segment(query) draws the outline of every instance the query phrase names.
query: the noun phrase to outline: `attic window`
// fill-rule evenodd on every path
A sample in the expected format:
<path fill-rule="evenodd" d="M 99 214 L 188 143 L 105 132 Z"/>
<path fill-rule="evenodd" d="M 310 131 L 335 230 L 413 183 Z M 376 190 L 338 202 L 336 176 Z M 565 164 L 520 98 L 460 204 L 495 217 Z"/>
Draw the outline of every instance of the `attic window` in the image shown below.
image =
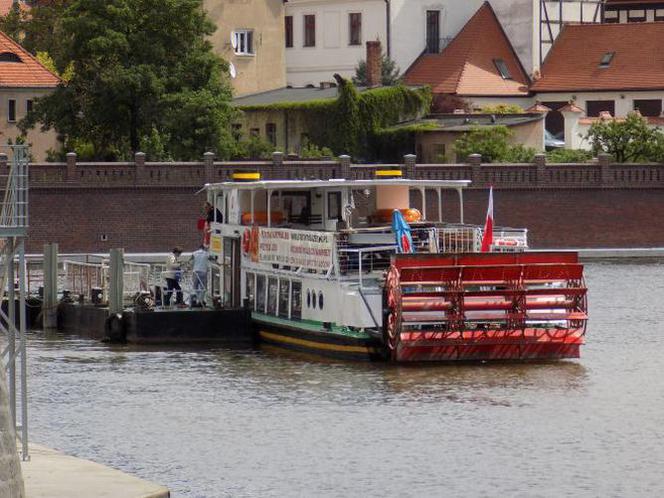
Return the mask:
<path fill-rule="evenodd" d="M 505 79 L 512 79 L 511 73 L 510 72 L 504 60 L 502 59 L 494 59 L 493 61 L 502 78 Z"/>
<path fill-rule="evenodd" d="M 4 52 L 0 53 L 0 62 L 6 62 L 21 63 L 22 61 L 18 55 L 12 52 Z"/>
<path fill-rule="evenodd" d="M 608 52 L 603 55 L 603 56 L 600 62 L 599 67 L 602 68 L 608 68 L 615 54 L 615 52 Z"/>

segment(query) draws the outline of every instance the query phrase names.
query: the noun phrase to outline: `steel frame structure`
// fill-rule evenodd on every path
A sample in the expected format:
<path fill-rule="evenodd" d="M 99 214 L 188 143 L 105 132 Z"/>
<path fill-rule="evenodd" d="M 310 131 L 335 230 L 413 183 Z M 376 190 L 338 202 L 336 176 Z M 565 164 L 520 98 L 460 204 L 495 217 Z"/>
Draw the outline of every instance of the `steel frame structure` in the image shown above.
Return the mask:
<path fill-rule="evenodd" d="M 3 192 L 0 214 L 0 287 L 3 297 L 6 293 L 8 306 L 6 314 L 0 307 L 0 331 L 6 335 L 7 343 L 1 353 L 4 367 L 8 373 L 10 411 L 21 446 L 21 456 L 24 461 L 29 460 L 28 443 L 28 409 L 26 333 L 26 279 L 25 241 L 28 227 L 28 187 L 29 145 L 0 145 L 3 157 L 0 161 L 7 164 L 7 170 L 0 170 L 0 182 Z M 18 273 L 18 290 L 16 286 L 16 277 Z"/>
<path fill-rule="evenodd" d="M 539 24 L 539 64 L 541 68 L 546 53 L 552 45 L 559 34 L 563 23 L 568 22 L 591 23 L 599 23 L 603 22 L 603 16 L 605 0 L 540 0 Z M 575 13 L 567 18 L 568 14 L 565 11 L 564 5 L 572 6 Z"/>

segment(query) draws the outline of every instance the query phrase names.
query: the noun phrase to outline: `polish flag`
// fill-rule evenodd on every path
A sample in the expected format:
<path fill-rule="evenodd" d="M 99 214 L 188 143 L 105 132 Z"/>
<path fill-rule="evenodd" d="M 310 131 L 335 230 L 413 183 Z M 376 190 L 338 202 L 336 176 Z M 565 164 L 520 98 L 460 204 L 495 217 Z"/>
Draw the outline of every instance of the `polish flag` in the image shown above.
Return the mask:
<path fill-rule="evenodd" d="M 481 246 L 481 252 L 489 252 L 491 248 L 493 241 L 493 227 L 494 223 L 493 206 L 493 188 L 490 186 L 489 201 L 486 219 L 484 227 L 484 231 Z"/>

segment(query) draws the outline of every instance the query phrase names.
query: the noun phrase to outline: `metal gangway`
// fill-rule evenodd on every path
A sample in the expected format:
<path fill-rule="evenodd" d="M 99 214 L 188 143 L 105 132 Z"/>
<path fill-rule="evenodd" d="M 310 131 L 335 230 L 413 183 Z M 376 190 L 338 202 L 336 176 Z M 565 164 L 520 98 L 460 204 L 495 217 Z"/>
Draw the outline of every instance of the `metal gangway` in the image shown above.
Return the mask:
<path fill-rule="evenodd" d="M 7 300 L 7 312 L 0 307 L 0 335 L 4 335 L 6 341 L 1 350 L 2 366 L 8 373 L 10 411 L 20 443 L 21 455 L 24 461 L 29 459 L 28 446 L 28 414 L 26 328 L 26 276 L 25 243 L 28 227 L 28 173 L 30 152 L 28 145 L 0 145 L 0 164 L 7 167 L 0 166 L 0 188 L 2 192 L 0 211 L 0 282 L 1 296 Z"/>

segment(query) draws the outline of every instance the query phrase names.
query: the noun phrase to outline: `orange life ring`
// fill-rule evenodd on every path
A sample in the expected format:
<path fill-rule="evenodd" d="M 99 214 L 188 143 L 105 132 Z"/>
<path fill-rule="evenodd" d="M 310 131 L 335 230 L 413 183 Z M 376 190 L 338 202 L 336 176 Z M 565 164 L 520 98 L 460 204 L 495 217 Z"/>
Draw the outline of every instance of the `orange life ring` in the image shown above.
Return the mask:
<path fill-rule="evenodd" d="M 421 213 L 418 209 L 412 208 L 399 209 L 399 210 L 407 223 L 411 223 L 421 221 L 422 217 Z M 390 222 L 392 218 L 393 209 L 381 209 L 376 211 L 373 217 L 376 221 L 383 222 Z"/>

